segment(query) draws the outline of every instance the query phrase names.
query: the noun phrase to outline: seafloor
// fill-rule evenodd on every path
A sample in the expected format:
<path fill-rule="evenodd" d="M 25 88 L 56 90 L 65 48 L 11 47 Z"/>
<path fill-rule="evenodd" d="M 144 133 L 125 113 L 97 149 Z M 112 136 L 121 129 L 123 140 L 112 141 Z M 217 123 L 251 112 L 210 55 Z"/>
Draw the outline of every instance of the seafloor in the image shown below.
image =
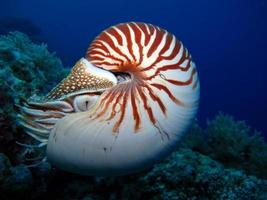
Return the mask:
<path fill-rule="evenodd" d="M 43 149 L 39 150 L 29 149 L 17 143 L 33 143 L 32 139 L 23 132 L 22 128 L 17 125 L 17 109 L 16 105 L 21 100 L 29 98 L 36 94 L 42 95 L 46 93 L 68 73 L 69 69 L 64 68 L 59 58 L 49 52 L 44 44 L 38 45 L 33 43 L 28 36 L 19 32 L 13 32 L 0 37 L 0 146 L 0 199 L 81 199 L 85 200 L 94 199 L 188 199 L 240 199 L 244 200 L 259 199 L 267 199 L 267 146 L 261 133 L 253 130 L 245 122 L 236 120 L 231 116 L 221 112 L 211 120 L 208 121 L 205 129 L 199 126 L 196 120 L 175 152 L 165 160 L 157 164 L 153 167 L 137 174 L 127 176 L 110 178 L 98 177 L 89 177 L 68 173 L 55 168 L 45 161 L 34 167 L 26 166 L 34 163 L 31 159 L 43 153 Z"/>

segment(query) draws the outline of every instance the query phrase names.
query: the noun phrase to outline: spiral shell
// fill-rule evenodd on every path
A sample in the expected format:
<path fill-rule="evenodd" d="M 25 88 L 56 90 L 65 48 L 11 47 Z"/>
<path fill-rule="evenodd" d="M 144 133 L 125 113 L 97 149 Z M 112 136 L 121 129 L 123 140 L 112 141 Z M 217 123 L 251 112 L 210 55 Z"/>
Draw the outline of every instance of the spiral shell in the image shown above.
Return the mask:
<path fill-rule="evenodd" d="M 58 118 L 47 132 L 44 138 L 39 135 L 40 139 L 47 139 L 47 158 L 55 165 L 69 171 L 90 175 L 121 175 L 137 171 L 150 166 L 155 162 L 169 154 L 176 146 L 178 141 L 195 116 L 198 106 L 200 87 L 195 65 L 192 60 L 191 56 L 181 42 L 177 40 L 175 36 L 160 28 L 149 24 L 132 22 L 113 26 L 102 32 L 92 43 L 86 54 L 86 58 L 80 60 L 73 69 L 70 75 L 59 84 L 47 97 L 42 103 L 25 103 L 22 117 L 25 127 L 31 128 L 33 124 L 40 126 L 28 118 L 30 110 L 38 110 L 38 106 L 50 109 L 48 112 L 52 112 L 47 104 L 53 104 L 53 109 L 57 108 L 64 116 Z M 68 114 L 54 104 L 66 104 L 69 109 Z M 31 131 L 30 135 L 37 135 Z M 90 107 L 86 106 L 89 101 Z"/>

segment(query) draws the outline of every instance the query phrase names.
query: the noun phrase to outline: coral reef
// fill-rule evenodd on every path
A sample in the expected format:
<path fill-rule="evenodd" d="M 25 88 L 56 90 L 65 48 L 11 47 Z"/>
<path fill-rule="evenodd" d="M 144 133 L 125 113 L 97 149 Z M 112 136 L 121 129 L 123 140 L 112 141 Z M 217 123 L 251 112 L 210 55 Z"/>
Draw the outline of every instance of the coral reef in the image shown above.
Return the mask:
<path fill-rule="evenodd" d="M 0 194 L 1 199 L 10 199 L 15 193 L 17 198 L 18 197 L 26 192 L 29 192 L 32 187 L 32 176 L 31 172 L 28 167 L 24 165 L 20 165 L 13 167 L 11 166 L 10 162 L 6 156 L 4 154 L 0 153 L 0 190 L 1 196 Z"/>
<path fill-rule="evenodd" d="M 217 162 L 212 160 L 208 157 L 192 151 L 188 149 L 181 149 L 169 157 L 166 162 L 157 165 L 147 174 L 141 179 L 145 184 L 145 193 L 148 193 L 148 199 L 154 199 L 155 196 L 158 199 L 260 199 L 266 196 L 266 181 L 262 181 L 258 180 L 254 177 L 246 176 L 243 172 L 232 169 L 224 169 L 223 165 L 222 165 Z"/>
<path fill-rule="evenodd" d="M 18 128 L 16 125 L 16 113 L 14 105 L 18 103 L 20 99 L 28 98 L 37 93 L 42 94 L 46 93 L 57 83 L 63 78 L 68 70 L 63 68 L 61 61 L 47 50 L 46 44 L 38 45 L 31 42 L 31 40 L 25 34 L 18 32 L 13 32 L 8 35 L 0 37 L 0 94 L 1 92 L 0 101 L 1 106 L 0 111 L 0 151 L 6 153 L 13 160 L 17 152 L 17 146 L 14 141 L 20 138 L 22 134 L 17 134 Z"/>
<path fill-rule="evenodd" d="M 243 199 L 267 199 L 267 180 L 262 179 L 267 177 L 267 145 L 259 132 L 253 132 L 243 121 L 235 121 L 231 116 L 221 113 L 208 123 L 206 129 L 201 128 L 196 121 L 186 135 L 177 150 L 165 160 L 140 173 L 121 177 L 90 177 L 73 174 L 56 169 L 47 162 L 43 162 L 34 167 L 30 168 L 23 164 L 19 159 L 22 152 L 14 141 L 24 141 L 29 139 L 16 124 L 16 109 L 14 105 L 18 103 L 21 98 L 29 98 L 36 94 L 40 95 L 45 94 L 67 74 L 68 70 L 64 69 L 59 59 L 49 52 L 45 45 L 37 45 L 31 42 L 27 36 L 18 32 L 14 32 L 0 38 L 0 122 L 0 160 L 0 199 L 81 199 L 85 200 L 94 199 L 173 199 Z"/>
<path fill-rule="evenodd" d="M 89 177 L 71 174 L 66 172 L 51 170 L 49 163 L 44 163 L 33 170 L 31 176 L 27 170 L 23 165 L 14 170 L 9 164 L 6 168 L 10 168 L 11 174 L 6 175 L 4 184 L 0 185 L 3 191 L 0 194 L 1 199 L 17 198 L 16 194 L 20 194 L 20 199 L 45 199 L 49 198 L 54 199 L 156 199 L 177 199 L 181 200 L 186 199 L 228 199 L 232 200 L 240 199 L 245 200 L 258 199 L 266 199 L 267 195 L 267 181 L 258 179 L 252 176 L 248 176 L 241 171 L 230 169 L 225 169 L 223 165 L 211 159 L 207 156 L 202 155 L 189 149 L 183 149 L 181 148 L 164 161 L 156 165 L 151 169 L 138 174 L 120 177 Z M 32 185 L 32 176 L 36 184 Z"/>
<path fill-rule="evenodd" d="M 182 146 L 190 148 L 201 153 L 209 156 L 213 159 L 218 161 L 222 163 L 227 167 L 229 167 L 244 170 L 249 174 L 257 176 L 263 178 L 267 178 L 267 146 L 261 133 L 257 131 L 252 131 L 250 127 L 243 121 L 235 121 L 233 117 L 229 115 L 223 114 L 221 111 L 212 121 L 208 121 L 206 131 L 200 127 L 195 123 L 189 132 L 185 137 L 182 143 Z"/>

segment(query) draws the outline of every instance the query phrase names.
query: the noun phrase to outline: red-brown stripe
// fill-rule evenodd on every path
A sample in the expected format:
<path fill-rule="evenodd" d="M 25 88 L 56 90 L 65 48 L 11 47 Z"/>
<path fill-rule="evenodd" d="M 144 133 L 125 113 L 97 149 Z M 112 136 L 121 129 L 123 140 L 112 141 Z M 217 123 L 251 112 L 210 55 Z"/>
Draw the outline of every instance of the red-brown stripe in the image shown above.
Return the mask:
<path fill-rule="evenodd" d="M 128 97 L 128 93 L 126 92 L 125 91 L 123 98 L 123 100 L 121 105 L 120 114 L 121 114 L 119 119 L 115 124 L 113 128 L 113 133 L 117 133 L 119 130 L 119 128 L 124 118 L 125 114 L 126 106 Z"/>
<path fill-rule="evenodd" d="M 136 63 L 136 66 L 138 66 L 142 63 L 143 59 L 143 46 L 141 44 L 141 31 L 143 30 L 140 30 L 140 26 L 139 26 L 136 24 L 131 23 L 131 26 L 136 36 L 136 42 L 138 46 L 139 50 L 139 53 L 140 57 L 139 62 Z"/>
<path fill-rule="evenodd" d="M 147 31 L 146 25 L 143 23 L 137 23 L 138 25 L 144 33 L 145 37 L 145 45 L 146 47 L 149 41 L 150 37 L 150 36 L 148 32 Z M 151 25 L 147 25 L 148 27 Z"/>
<path fill-rule="evenodd" d="M 193 77 L 196 72 L 196 71 L 195 67 L 192 71 L 190 78 L 186 81 L 182 82 L 184 81 L 180 81 L 169 79 L 164 79 L 167 81 L 175 85 L 184 86 L 188 85 L 192 83 Z"/>
<path fill-rule="evenodd" d="M 110 37 L 110 35 L 109 37 L 105 31 L 100 37 L 99 40 L 102 40 L 109 44 L 109 45 L 115 52 L 129 60 L 129 59 L 120 49 L 116 47 L 113 41 Z M 109 50 L 106 48 L 105 47 L 106 51 L 106 52 L 110 54 Z M 108 30 L 107 32 L 110 34 L 110 33 Z M 103 44 L 102 46 L 104 46 Z"/>
<path fill-rule="evenodd" d="M 146 109 L 148 114 L 148 115 L 151 122 L 154 124 L 156 123 L 155 116 L 154 118 L 153 112 L 151 108 L 147 103 L 147 98 L 144 94 L 140 87 L 137 87 L 137 90 L 144 104 L 145 111 Z"/>
<path fill-rule="evenodd" d="M 136 133 L 140 128 L 140 118 L 138 110 L 135 99 L 136 91 L 135 93 L 136 89 L 135 88 L 131 90 L 131 99 L 132 109 L 133 115 L 135 122 L 135 127 L 134 129 Z"/>
<path fill-rule="evenodd" d="M 115 100 L 115 102 L 113 102 L 113 105 L 111 109 L 111 113 L 108 119 L 106 120 L 108 121 L 114 118 L 116 114 L 116 109 L 115 111 L 116 106 L 120 100 L 122 96 L 125 92 L 121 91 L 116 97 L 113 98 L 117 98 Z"/>
<path fill-rule="evenodd" d="M 151 85 L 160 90 L 163 90 L 169 97 L 172 101 L 179 105 L 185 105 L 173 95 L 167 87 L 161 84 L 153 83 Z"/>
<path fill-rule="evenodd" d="M 119 45 L 120 45 L 124 44 L 122 42 L 122 38 L 116 30 L 112 27 L 112 28 L 108 30 L 109 33 L 114 36 L 117 40 Z"/>
<path fill-rule="evenodd" d="M 144 85 L 145 89 L 146 87 L 149 92 L 149 94 L 152 99 L 153 100 L 157 102 L 160 107 L 160 108 L 164 114 L 165 116 L 166 114 L 166 109 L 162 101 L 161 100 L 153 91 L 148 85 Z"/>
<path fill-rule="evenodd" d="M 132 43 L 131 38 L 130 31 L 127 25 L 121 24 L 122 25 L 118 25 L 117 28 L 121 30 L 125 36 L 126 37 L 127 45 L 128 49 L 130 54 L 134 60 L 130 61 L 130 63 L 136 62 L 136 58 L 135 58 L 132 47 Z"/>

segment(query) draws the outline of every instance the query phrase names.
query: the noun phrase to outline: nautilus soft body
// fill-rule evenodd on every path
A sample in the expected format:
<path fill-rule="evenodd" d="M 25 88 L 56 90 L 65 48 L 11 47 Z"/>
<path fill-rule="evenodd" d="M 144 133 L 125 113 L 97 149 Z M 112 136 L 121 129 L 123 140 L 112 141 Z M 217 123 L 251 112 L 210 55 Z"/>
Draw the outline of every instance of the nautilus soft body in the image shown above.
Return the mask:
<path fill-rule="evenodd" d="M 27 133 L 39 141 L 43 145 L 47 145 L 47 160 L 58 167 L 73 172 L 89 175 L 122 175 L 138 171 L 148 167 L 169 154 L 175 147 L 195 116 L 198 107 L 200 86 L 195 65 L 188 51 L 175 36 L 160 28 L 150 24 L 130 22 L 113 26 L 102 32 L 91 44 L 85 56 L 78 61 L 68 76 L 63 80 L 44 98 L 36 102 L 31 100 L 24 102 L 21 108 L 20 120 Z"/>

